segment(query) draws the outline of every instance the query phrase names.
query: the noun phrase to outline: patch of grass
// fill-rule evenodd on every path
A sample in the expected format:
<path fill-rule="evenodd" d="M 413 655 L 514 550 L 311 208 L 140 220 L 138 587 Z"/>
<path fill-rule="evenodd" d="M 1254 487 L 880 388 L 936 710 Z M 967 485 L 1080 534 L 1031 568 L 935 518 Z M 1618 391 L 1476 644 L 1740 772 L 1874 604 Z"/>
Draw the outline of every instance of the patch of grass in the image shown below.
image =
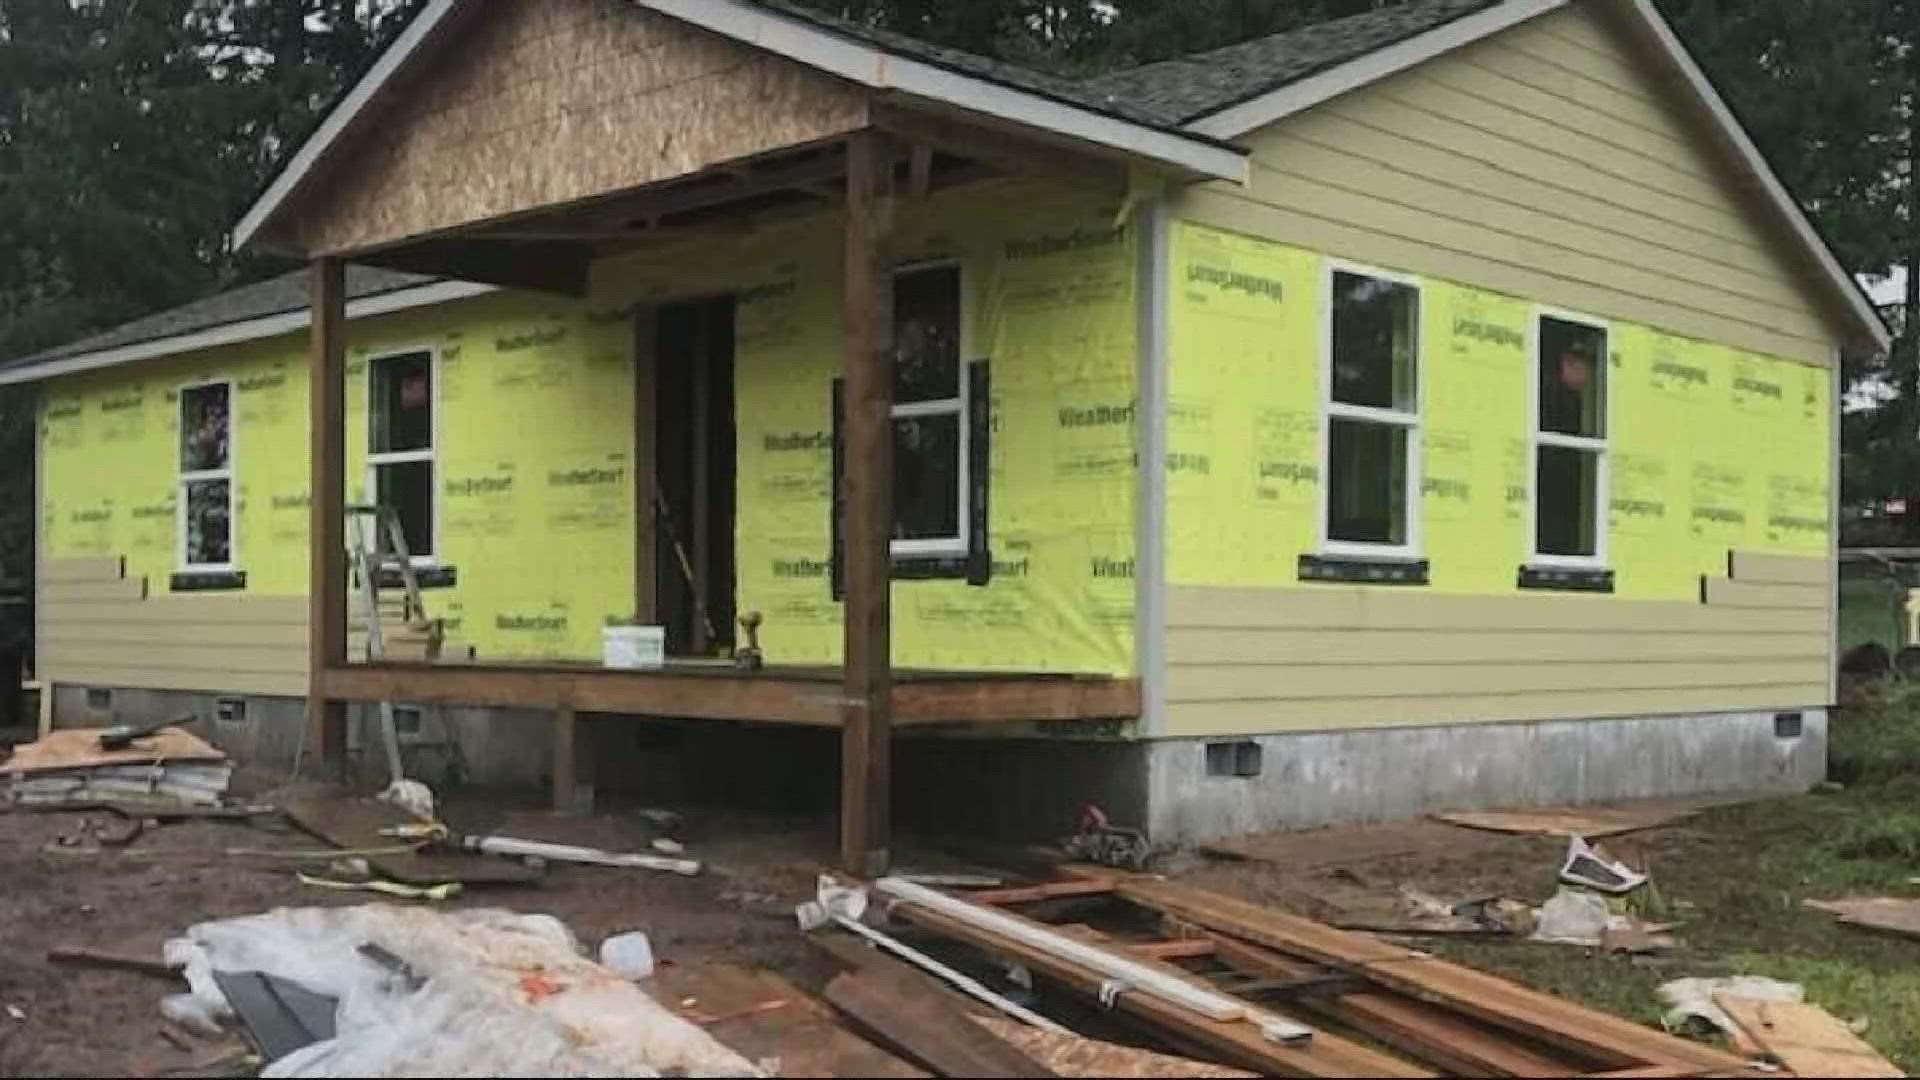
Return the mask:
<path fill-rule="evenodd" d="M 1646 835 L 1653 876 L 1678 922 L 1679 951 L 1667 957 L 1635 961 L 1590 955 L 1579 948 L 1496 941 L 1435 941 L 1426 947 L 1454 959 L 1622 1016 L 1657 1024 L 1661 1008 L 1656 987 L 1668 980 L 1687 976 L 1760 975 L 1802 983 L 1809 999 L 1844 1020 L 1866 1019 L 1865 1039 L 1904 1070 L 1920 1070 L 1920 942 L 1841 925 L 1828 914 L 1805 909 L 1801 901 L 1863 895 L 1920 896 L 1908 879 L 1920 873 L 1920 691 L 1894 687 L 1835 717 L 1831 729 L 1831 771 L 1848 785 L 1843 792 L 1768 801 L 1711 811 L 1684 828 Z"/>

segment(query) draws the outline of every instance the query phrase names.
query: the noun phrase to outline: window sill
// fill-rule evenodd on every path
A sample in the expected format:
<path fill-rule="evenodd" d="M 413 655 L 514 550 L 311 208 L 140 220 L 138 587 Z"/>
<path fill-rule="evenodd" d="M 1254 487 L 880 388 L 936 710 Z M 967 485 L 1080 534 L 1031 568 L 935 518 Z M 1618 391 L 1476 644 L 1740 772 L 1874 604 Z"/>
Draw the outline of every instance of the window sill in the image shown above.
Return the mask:
<path fill-rule="evenodd" d="M 1426 559 L 1307 555 L 1299 557 L 1298 572 L 1302 582 L 1351 583 L 1408 586 L 1422 586 L 1430 583 L 1430 562 Z"/>
<path fill-rule="evenodd" d="M 972 584 L 983 585 L 987 583 L 986 568 L 991 566 L 991 554 L 972 555 L 967 554 L 918 555 L 893 554 L 891 558 L 890 578 L 897 581 L 934 580 L 963 580 Z"/>
<path fill-rule="evenodd" d="M 1609 569 L 1587 569 L 1522 565 L 1518 572 L 1518 587 L 1527 590 L 1562 591 L 1611 594 L 1615 591 L 1615 572 Z"/>
<path fill-rule="evenodd" d="M 242 571 L 179 571 L 172 574 L 169 580 L 169 590 L 174 593 L 187 592 L 231 591 L 245 590 L 246 585 L 246 573 Z"/>
<path fill-rule="evenodd" d="M 419 588 L 424 589 L 452 588 L 457 586 L 457 568 L 450 565 L 414 566 L 413 574 Z M 404 587 L 404 579 L 399 568 L 395 566 L 382 566 L 379 571 L 379 587 L 383 589 L 398 589 Z"/>

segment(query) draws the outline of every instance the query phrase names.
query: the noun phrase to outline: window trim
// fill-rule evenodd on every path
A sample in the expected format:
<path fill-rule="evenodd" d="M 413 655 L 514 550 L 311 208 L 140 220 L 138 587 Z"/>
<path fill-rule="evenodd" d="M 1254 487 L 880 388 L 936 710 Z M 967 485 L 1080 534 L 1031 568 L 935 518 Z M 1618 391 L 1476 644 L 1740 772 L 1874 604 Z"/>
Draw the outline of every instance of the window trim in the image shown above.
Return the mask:
<path fill-rule="evenodd" d="M 173 451 L 176 476 L 176 569 L 183 574 L 222 574 L 235 572 L 240 564 L 239 551 L 237 460 L 239 454 L 238 437 L 237 381 L 230 376 L 194 380 L 177 386 L 175 392 L 175 437 Z M 180 458 L 184 423 L 185 396 L 190 391 L 214 386 L 225 386 L 227 390 L 228 413 L 227 450 L 226 464 L 221 469 L 189 471 L 183 468 Z M 189 560 L 188 538 L 189 488 L 191 484 L 224 479 L 227 483 L 228 529 L 228 559 L 218 563 L 196 563 Z"/>
<path fill-rule="evenodd" d="M 442 375 L 441 350 L 438 345 L 428 343 L 384 349 L 366 357 L 366 395 L 365 459 L 362 502 L 372 505 L 377 491 L 376 468 L 382 465 L 427 462 L 430 466 L 430 491 L 432 515 L 432 554 L 413 553 L 408 562 L 421 570 L 442 567 L 443 505 L 439 451 L 442 445 Z M 374 369 L 379 361 L 425 353 L 429 356 L 430 398 L 430 445 L 427 449 L 377 453 L 373 450 L 375 417 L 374 398 Z"/>
<path fill-rule="evenodd" d="M 1318 399 L 1320 480 L 1316 532 L 1318 554 L 1334 560 L 1365 559 L 1417 561 L 1424 558 L 1424 527 L 1423 500 L 1424 460 L 1423 435 L 1427 392 L 1424 282 L 1417 276 L 1328 257 L 1322 269 L 1320 325 L 1320 388 Z M 1415 399 L 1412 412 L 1336 402 L 1333 397 L 1335 278 L 1340 273 L 1362 276 L 1406 286 L 1414 290 L 1416 346 L 1414 356 Z M 1407 431 L 1406 489 L 1407 495 L 1407 541 L 1402 545 L 1339 540 L 1329 536 L 1329 517 L 1332 488 L 1331 425 L 1340 418 L 1401 427 Z"/>
<path fill-rule="evenodd" d="M 1528 336 L 1529 388 L 1528 402 L 1529 416 L 1528 505 L 1526 519 L 1526 566 L 1549 569 L 1605 571 L 1609 569 L 1610 481 L 1613 386 L 1611 358 L 1615 342 L 1611 321 L 1599 317 L 1535 304 L 1530 315 Z M 1540 415 L 1542 380 L 1540 361 L 1543 322 L 1548 319 L 1586 327 L 1605 334 L 1605 354 L 1596 359 L 1602 386 L 1600 437 L 1574 436 L 1543 430 Z M 1538 531 L 1540 450 L 1543 446 L 1577 450 L 1596 454 L 1594 556 L 1570 556 L 1540 553 Z"/>
<path fill-rule="evenodd" d="M 888 436 L 893 439 L 895 428 L 900 420 L 931 416 L 954 416 L 958 429 L 957 508 L 957 532 L 951 537 L 888 540 L 892 560 L 931 560 L 961 558 L 968 556 L 971 513 L 971 454 L 969 362 L 972 340 L 972 282 L 963 258 L 955 256 L 910 261 L 895 265 L 890 283 L 896 283 L 901 276 L 917 272 L 953 268 L 956 272 L 958 292 L 957 396 L 907 403 L 891 402 Z M 888 378 L 894 377 L 890 364 Z"/>

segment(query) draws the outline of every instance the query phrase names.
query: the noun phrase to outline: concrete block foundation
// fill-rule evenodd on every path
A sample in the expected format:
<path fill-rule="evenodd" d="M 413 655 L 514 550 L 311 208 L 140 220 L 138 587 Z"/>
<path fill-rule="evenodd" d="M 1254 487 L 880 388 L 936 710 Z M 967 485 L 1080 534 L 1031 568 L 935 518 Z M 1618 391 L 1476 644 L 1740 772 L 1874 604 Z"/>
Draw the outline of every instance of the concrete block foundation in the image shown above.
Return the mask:
<path fill-rule="evenodd" d="M 1085 804 L 1098 803 L 1117 824 L 1145 827 L 1156 846 L 1171 847 L 1257 831 L 1403 819 L 1439 810 L 1545 805 L 1737 791 L 1805 791 L 1826 775 L 1828 715 L 1823 708 L 1792 711 L 1546 721 L 1140 741 L 1049 738 L 903 737 L 895 744 L 895 820 L 914 832 L 1012 840 L 1051 840 L 1071 833 Z M 781 812 L 832 814 L 838 795 L 838 732 L 813 728 L 582 716 L 582 789 L 607 799 L 664 806 L 708 804 Z M 195 729 L 243 763 L 290 768 L 305 725 L 302 699 L 123 689 L 102 690 L 62 685 L 54 697 L 56 723 L 64 727 L 157 719 L 190 711 L 202 719 Z M 442 711 L 459 739 L 465 784 L 543 789 L 551 783 L 553 723 L 547 713 L 524 710 L 449 708 Z M 354 780 L 385 783 L 373 706 L 352 712 L 349 763 Z M 436 784 L 448 782 L 448 756 L 430 746 L 438 729 L 428 715 L 420 743 L 403 739 L 409 772 Z"/>

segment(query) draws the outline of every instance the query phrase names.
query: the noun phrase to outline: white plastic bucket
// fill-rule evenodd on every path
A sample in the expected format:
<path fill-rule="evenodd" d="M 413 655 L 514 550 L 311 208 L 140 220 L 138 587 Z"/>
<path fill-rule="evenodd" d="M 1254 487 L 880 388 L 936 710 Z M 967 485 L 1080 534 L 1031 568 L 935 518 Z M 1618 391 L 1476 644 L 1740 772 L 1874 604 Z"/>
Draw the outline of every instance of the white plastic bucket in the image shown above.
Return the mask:
<path fill-rule="evenodd" d="M 619 625 L 603 627 L 603 665 L 608 668 L 623 669 L 657 669 L 664 666 L 665 642 L 664 627 L 655 625 Z"/>

